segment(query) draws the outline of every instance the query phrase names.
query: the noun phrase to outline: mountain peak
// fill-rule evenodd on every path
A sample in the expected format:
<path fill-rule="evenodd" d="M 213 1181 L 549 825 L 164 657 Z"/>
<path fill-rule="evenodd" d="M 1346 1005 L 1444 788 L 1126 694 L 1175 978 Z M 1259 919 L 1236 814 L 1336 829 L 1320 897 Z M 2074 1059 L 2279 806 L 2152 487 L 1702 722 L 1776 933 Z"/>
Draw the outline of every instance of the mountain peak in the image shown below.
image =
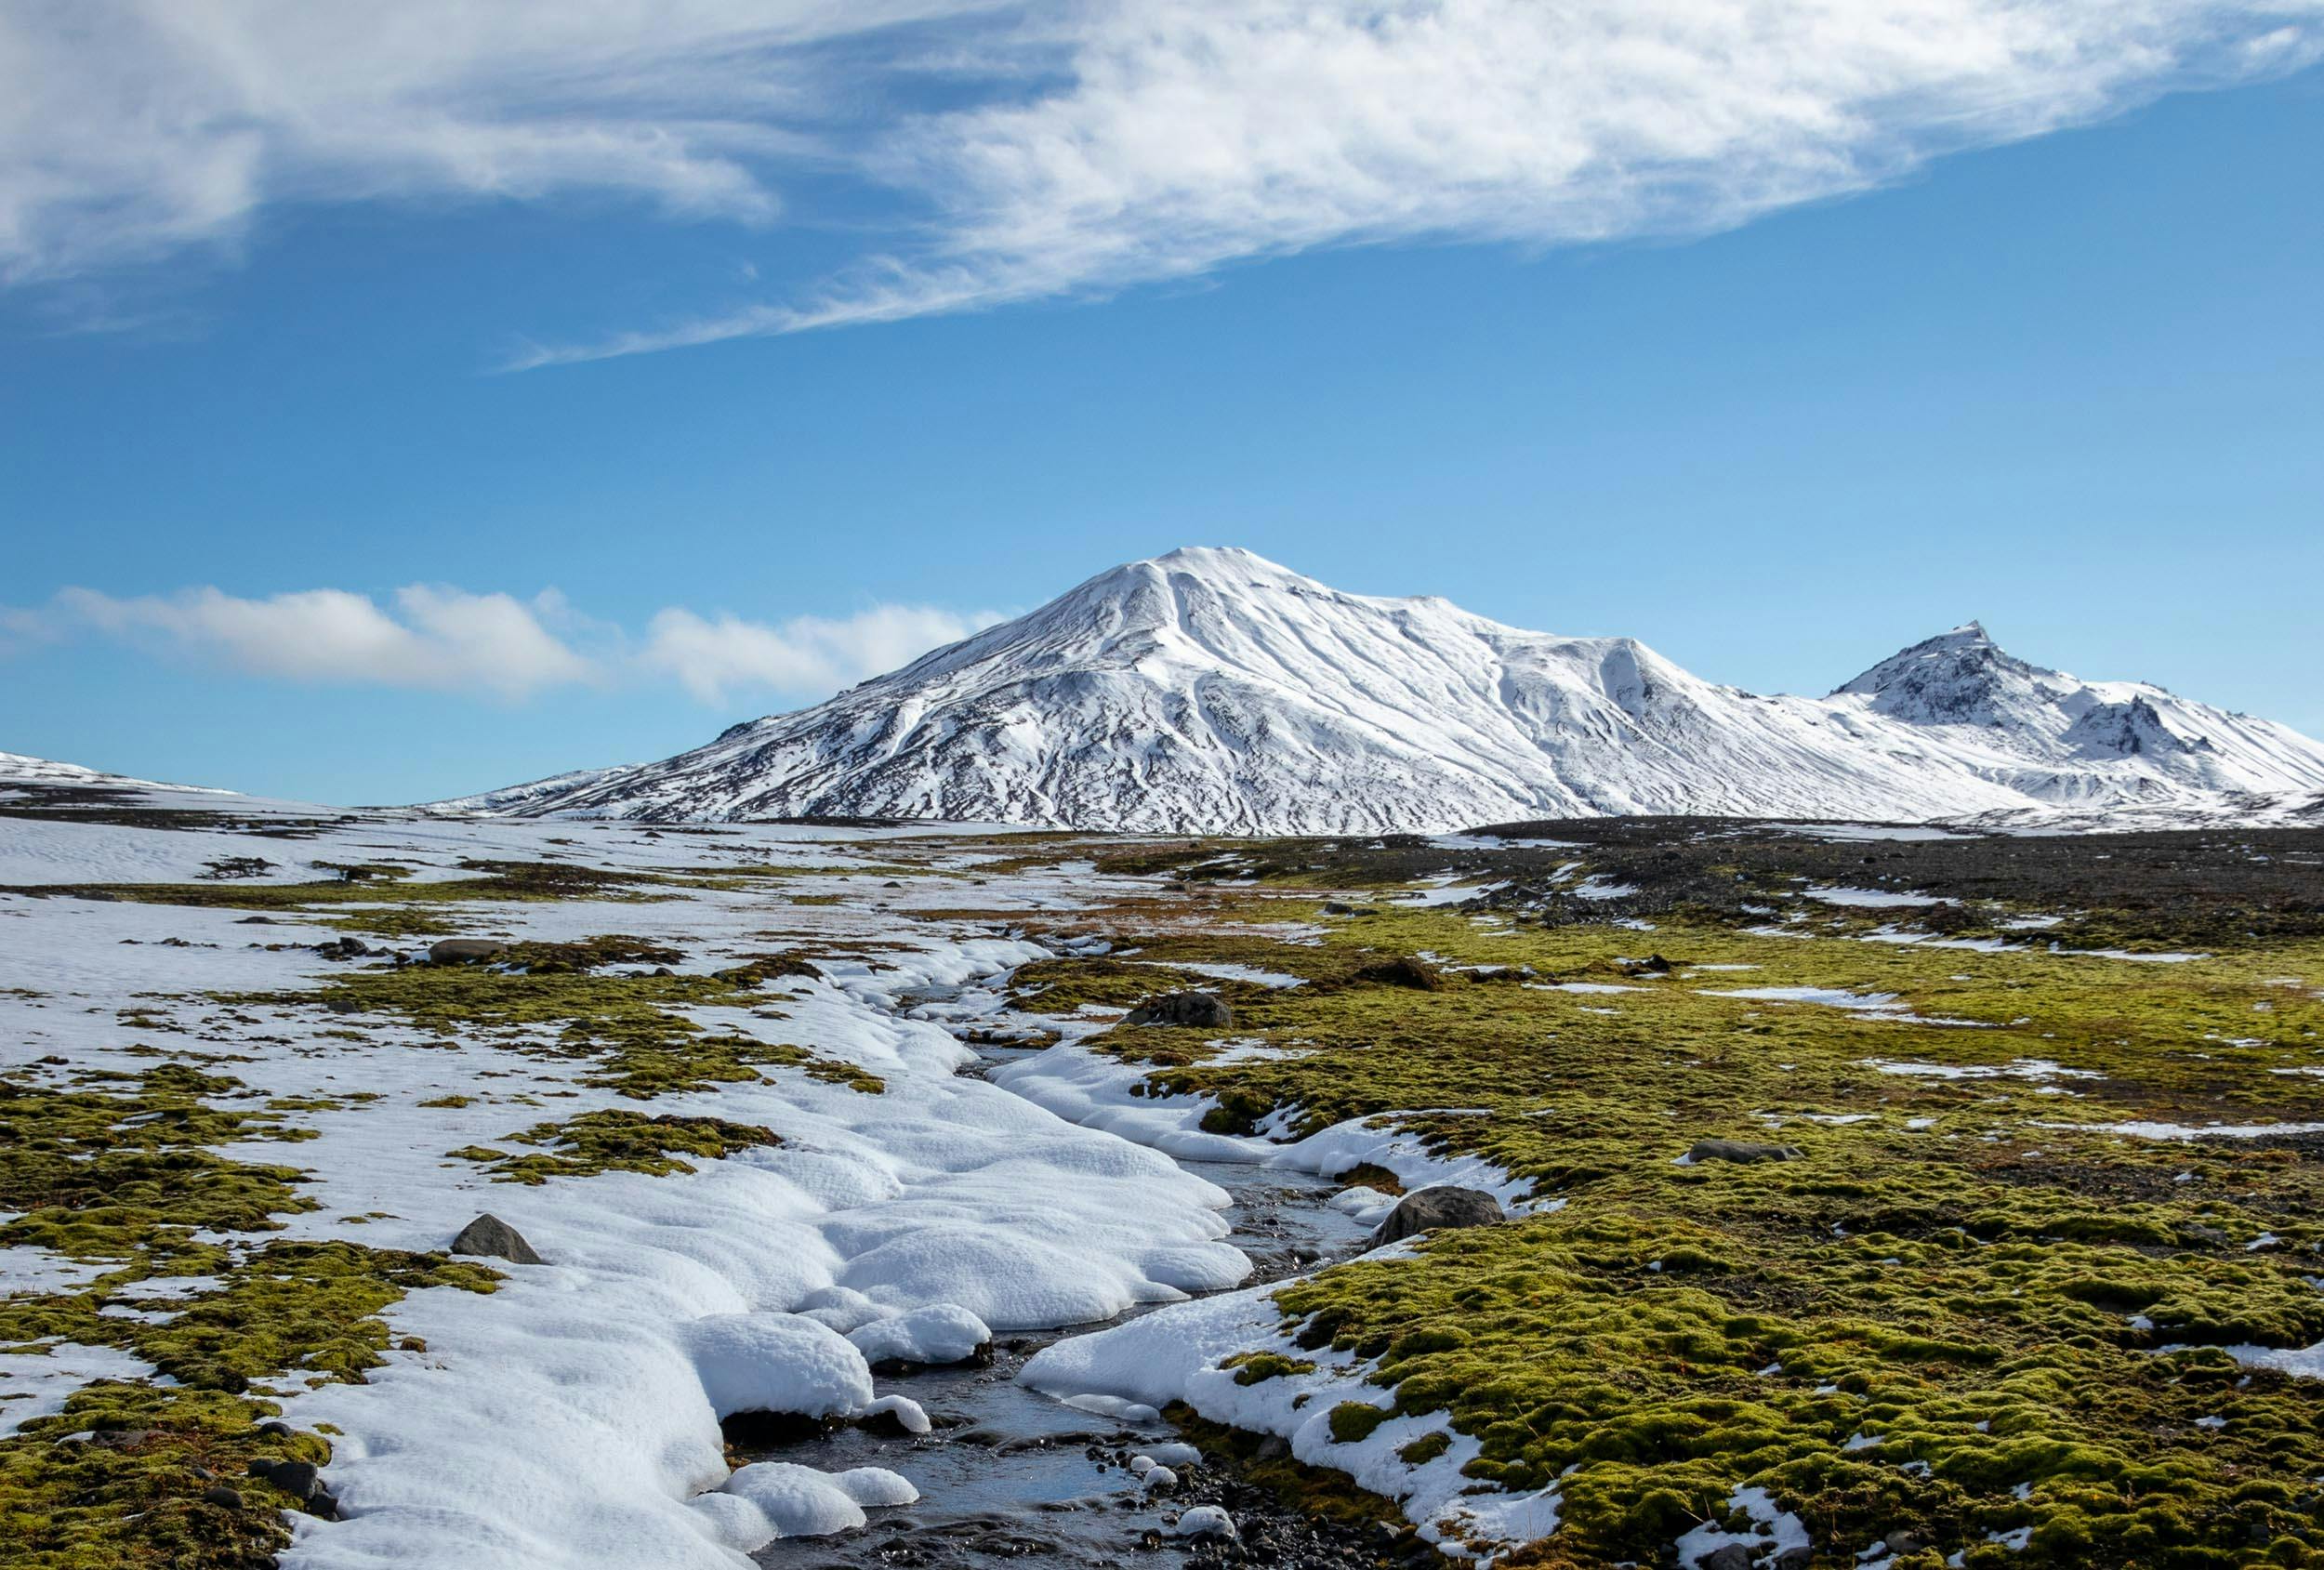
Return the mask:
<path fill-rule="evenodd" d="M 1831 697 L 1853 694 L 1874 698 L 1877 706 L 1891 707 L 1885 700 L 1900 695 L 1918 700 L 1940 693 L 1939 707 L 1960 708 L 1971 702 L 1971 689 L 1977 689 L 1976 696 L 1990 696 L 1989 689 L 2003 671 L 2014 670 L 2031 676 L 2036 668 L 2014 659 L 1996 645 L 1980 621 L 1972 620 L 1910 646 L 1877 663 L 1832 692 Z"/>
<path fill-rule="evenodd" d="M 2147 712 L 2129 689 L 2081 683 L 2011 658 L 1973 621 L 1883 660 L 1829 700 L 1765 698 L 1704 682 L 1628 639 L 1561 638 L 1499 625 L 1439 600 L 1347 594 L 1239 548 L 1191 546 L 1109 568 L 1045 604 L 810 708 L 737 728 L 686 755 L 548 790 L 508 793 L 510 812 L 731 819 L 816 814 L 1041 824 L 1156 833 L 1372 833 L 1550 816 L 1630 812 L 1905 819 L 2221 789 L 2311 790 L 2324 785 L 2324 747 L 2284 732 L 2184 706 Z"/>

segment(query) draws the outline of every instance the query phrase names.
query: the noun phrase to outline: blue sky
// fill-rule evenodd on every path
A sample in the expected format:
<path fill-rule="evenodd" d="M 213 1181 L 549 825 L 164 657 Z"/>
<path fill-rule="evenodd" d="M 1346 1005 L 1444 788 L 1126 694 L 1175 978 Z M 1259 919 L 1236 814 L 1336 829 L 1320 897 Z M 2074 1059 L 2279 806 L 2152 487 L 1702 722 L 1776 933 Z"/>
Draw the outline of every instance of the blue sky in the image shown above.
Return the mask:
<path fill-rule="evenodd" d="M 1086 102 L 1106 82 L 1168 80 L 1169 61 L 1122 68 L 1119 40 L 999 34 L 981 13 L 872 35 L 786 42 L 761 64 L 816 91 L 801 110 L 669 65 L 657 99 L 702 96 L 738 126 L 690 162 L 470 176 L 344 152 L 373 121 L 349 107 L 348 138 L 217 175 L 218 150 L 174 129 L 105 202 L 44 193 L 33 176 L 86 149 L 0 149 L 0 749 L 319 800 L 412 800 L 679 750 L 742 717 L 799 706 L 990 615 L 1028 608 L 1108 564 L 1188 544 L 1238 544 L 1361 593 L 1433 593 L 1525 627 L 1638 636 L 1702 676 L 1763 691 L 1825 691 L 1897 647 L 1975 615 L 2014 653 L 2087 676 L 2136 677 L 2323 733 L 2324 315 L 2317 300 L 2324 83 L 2308 33 L 2185 43 L 2201 83 L 2115 69 L 2111 33 L 1948 84 L 1957 102 L 1917 106 L 1910 76 L 1838 145 L 1747 127 L 1710 148 L 1598 150 L 1618 180 L 1544 149 L 1471 182 L 1506 139 L 1486 123 L 1453 168 L 1404 148 L 1395 96 L 1327 156 L 1235 99 L 1247 136 L 1155 176 L 1143 164 L 1170 124 Z M 495 150 L 539 101 L 459 61 L 460 125 Z M 1131 145 L 1093 175 L 1023 177 L 1060 142 L 1033 114 L 1066 116 L 1076 155 L 1126 122 Z M 898 66 L 899 43 L 978 47 L 975 67 Z M 430 58 L 403 73 L 440 102 L 447 66 Z M 96 144 L 106 98 L 78 99 Z M 1095 189 L 1129 194 L 1093 218 Z"/>

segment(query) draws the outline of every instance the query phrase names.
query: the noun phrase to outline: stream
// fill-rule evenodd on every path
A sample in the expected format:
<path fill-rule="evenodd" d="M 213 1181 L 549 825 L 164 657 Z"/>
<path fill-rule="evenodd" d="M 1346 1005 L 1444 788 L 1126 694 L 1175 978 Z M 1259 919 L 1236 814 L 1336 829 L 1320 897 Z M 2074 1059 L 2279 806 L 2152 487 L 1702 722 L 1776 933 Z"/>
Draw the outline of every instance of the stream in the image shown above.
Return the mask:
<path fill-rule="evenodd" d="M 877 1465 L 903 1474 L 920 1491 L 917 1504 L 878 1511 L 865 1530 L 846 1537 L 779 1538 L 752 1556 L 766 1570 L 966 1570 L 1036 1558 L 1057 1565 L 1176 1567 L 1220 1562 L 1221 1555 L 1169 1537 L 1164 1519 L 1193 1502 L 1225 1499 L 1251 1539 L 1251 1511 L 1273 1515 L 1301 1543 L 1267 1546 L 1263 1525 L 1248 1560 L 1280 1565 L 1342 1563 L 1360 1537 L 1353 1528 L 1318 1529 L 1258 1490 L 1236 1485 L 1209 1466 L 1182 1470 L 1177 1493 L 1152 1497 L 1121 1463 L 1142 1448 L 1177 1438 L 1168 1423 L 1134 1424 L 1077 1410 L 1022 1385 L 1015 1377 L 1027 1359 L 1050 1342 L 1149 1313 L 1159 1304 L 1138 1307 L 1112 1321 L 997 1337 L 991 1365 L 921 1368 L 881 1379 L 880 1391 L 907 1395 L 927 1409 L 934 1431 L 916 1437 L 853 1428 L 749 1452 L 749 1460 L 786 1459 L 829 1471 Z M 1341 1185 L 1314 1175 L 1251 1163 L 1182 1161 L 1179 1165 L 1230 1193 L 1228 1240 L 1252 1259 L 1247 1286 L 1279 1280 L 1367 1248 L 1367 1231 L 1323 1202 Z M 986 1064 L 1029 1056 L 1023 1049 L 978 1048 Z"/>

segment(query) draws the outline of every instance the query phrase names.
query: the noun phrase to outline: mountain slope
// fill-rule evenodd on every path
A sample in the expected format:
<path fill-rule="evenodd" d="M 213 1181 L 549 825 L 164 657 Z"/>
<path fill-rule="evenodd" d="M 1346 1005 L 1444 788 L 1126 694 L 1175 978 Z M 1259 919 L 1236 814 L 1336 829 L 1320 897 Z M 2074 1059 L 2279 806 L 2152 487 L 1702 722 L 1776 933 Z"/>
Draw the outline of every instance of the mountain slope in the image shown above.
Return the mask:
<path fill-rule="evenodd" d="M 1973 624 L 1885 660 L 1824 699 L 1763 697 L 1703 681 L 1629 638 L 1565 639 L 1505 627 L 1437 600 L 1345 595 L 1240 549 L 1184 549 L 1103 572 L 1041 608 L 797 713 L 737 725 L 706 745 L 664 761 L 498 794 L 501 810 L 678 819 L 832 814 L 1016 822 L 1138 831 L 1268 834 L 1430 829 L 1537 816 L 1659 813 L 1922 819 L 2058 806 L 2201 804 L 2224 791 L 2306 792 L 2324 789 L 2324 747 L 2281 727 L 2192 704 L 2141 683 L 2084 683 L 2007 656 Z"/>

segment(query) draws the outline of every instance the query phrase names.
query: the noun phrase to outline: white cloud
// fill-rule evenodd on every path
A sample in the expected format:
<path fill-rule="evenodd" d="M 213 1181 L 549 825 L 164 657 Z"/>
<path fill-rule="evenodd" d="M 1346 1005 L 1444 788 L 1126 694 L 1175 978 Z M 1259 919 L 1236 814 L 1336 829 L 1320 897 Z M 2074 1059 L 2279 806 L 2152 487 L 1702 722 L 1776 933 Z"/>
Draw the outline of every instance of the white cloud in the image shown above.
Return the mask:
<path fill-rule="evenodd" d="M 61 629 L 78 626 L 125 639 L 155 639 L 261 676 L 314 683 L 359 683 L 482 693 L 505 699 L 522 698 L 544 688 L 596 679 L 597 666 L 543 625 L 562 615 L 562 600 L 552 593 L 523 602 L 508 596 L 416 585 L 396 591 L 392 611 L 363 595 L 335 589 L 314 589 L 248 600 L 205 587 L 165 597 L 115 598 L 79 587 L 59 593 L 46 619 Z"/>
<path fill-rule="evenodd" d="M 532 200 L 580 191 L 640 196 L 671 217 L 767 221 L 780 207 L 767 170 L 807 151 L 804 130 L 842 123 L 865 87 L 819 65 L 817 52 L 847 38 L 980 8 L 986 0 L 20 0 L 0 7 L 0 280 L 51 278 L 196 245 L 234 245 L 267 204 L 440 196 Z"/>
<path fill-rule="evenodd" d="M 0 608 L 0 631 L 20 643 L 50 642 L 86 632 L 210 659 L 259 677 L 315 684 L 363 684 L 472 693 L 512 702 L 557 686 L 673 679 L 706 704 L 752 691 L 817 698 L 1001 619 L 990 613 L 963 615 L 927 606 L 877 605 L 844 618 L 802 616 L 773 625 L 669 607 L 653 617 L 642 643 L 634 646 L 615 628 L 584 620 L 552 589 L 529 600 L 416 584 L 397 590 L 386 603 L 362 594 L 325 588 L 244 599 L 205 586 L 165 596 L 118 598 L 84 588 L 66 588 L 38 610 Z"/>
<path fill-rule="evenodd" d="M 913 199 L 919 218 L 878 237 L 840 277 L 677 324 L 527 351 L 523 365 L 1119 288 L 1317 246 L 1415 240 L 1486 240 L 1534 246 L 1715 230 L 1780 207 L 1876 187 L 1941 154 L 2094 121 L 2180 88 L 2222 85 L 2293 69 L 2324 53 L 2324 0 L 1101 0 L 1034 8 L 971 0 L 508 0 L 315 6 L 297 0 L 89 0 L 0 9 L 0 271 L 33 278 L 239 236 L 267 203 L 459 194 L 533 201 L 583 191 L 632 194 L 678 218 L 772 221 L 783 179 L 807 166 Z M 914 83 L 938 76 L 950 108 L 908 116 L 895 110 Z"/>
<path fill-rule="evenodd" d="M 720 703 L 733 688 L 828 692 L 898 667 L 932 647 L 954 642 L 1002 618 L 989 613 L 965 616 L 935 608 L 883 604 L 840 620 L 804 615 L 774 626 L 722 615 L 711 620 L 683 609 L 667 609 L 654 616 L 641 658 L 643 666 L 676 678 L 705 703 Z"/>

